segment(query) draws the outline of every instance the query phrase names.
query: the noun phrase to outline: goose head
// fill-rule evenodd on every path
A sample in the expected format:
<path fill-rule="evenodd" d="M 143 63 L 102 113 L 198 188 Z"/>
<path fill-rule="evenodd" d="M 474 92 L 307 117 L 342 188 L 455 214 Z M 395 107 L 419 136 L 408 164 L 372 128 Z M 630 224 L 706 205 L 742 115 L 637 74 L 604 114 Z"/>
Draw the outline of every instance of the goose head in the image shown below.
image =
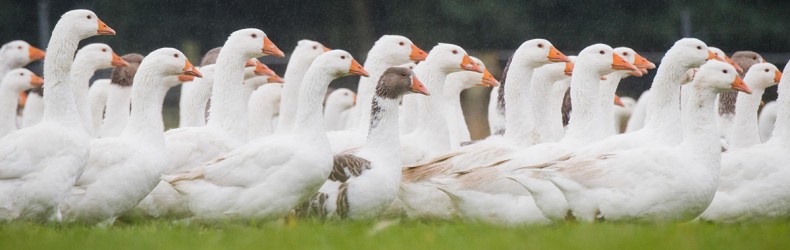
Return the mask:
<path fill-rule="evenodd" d="M 23 68 L 18 68 L 10 71 L 2 78 L 1 87 L 6 89 L 10 89 L 14 92 L 20 92 L 25 91 L 29 89 L 43 86 L 45 80 L 34 73 L 27 69 Z"/>
<path fill-rule="evenodd" d="M 127 87 L 132 86 L 133 82 L 134 75 L 136 74 L 138 68 L 144 57 L 140 54 L 134 53 L 130 53 L 120 57 L 130 65 L 123 67 L 117 67 L 113 68 L 111 75 L 111 84 Z"/>
<path fill-rule="evenodd" d="M 85 46 L 78 51 L 75 57 L 75 63 L 91 68 L 95 70 L 104 69 L 112 67 L 122 67 L 127 66 L 130 64 L 115 53 L 110 46 L 100 43 L 94 43 Z"/>
<path fill-rule="evenodd" d="M 762 63 L 766 62 L 761 55 L 755 52 L 751 51 L 738 51 L 733 54 L 731 60 L 733 61 L 743 69 L 743 70 L 748 72 L 751 66 L 755 64 Z"/>
<path fill-rule="evenodd" d="M 317 57 L 322 54 L 331 50 L 322 44 L 318 42 L 306 39 L 298 41 L 297 45 L 291 55 L 291 59 L 290 60 L 306 62 L 311 62 Z"/>
<path fill-rule="evenodd" d="M 570 62 L 570 60 L 561 52 L 554 47 L 548 40 L 542 39 L 531 39 L 521 44 L 512 57 L 517 58 L 522 58 L 526 61 L 526 65 L 535 68 L 554 62 Z"/>
<path fill-rule="evenodd" d="M 716 55 L 708 49 L 707 45 L 701 40 L 693 38 L 684 38 L 675 42 L 675 44 L 667 51 L 666 56 L 672 58 L 683 66 L 689 68 L 695 68 L 700 66 L 708 60 L 717 59 Z"/>
<path fill-rule="evenodd" d="M 633 64 L 627 61 L 621 56 L 616 53 L 610 46 L 603 44 L 595 44 L 587 47 L 580 52 L 576 60 L 573 75 L 578 75 L 576 71 L 583 70 L 592 70 L 600 75 L 605 75 L 613 72 L 616 70 L 640 71 Z"/>
<path fill-rule="evenodd" d="M 543 66 L 537 69 L 536 70 L 536 74 L 540 74 L 545 76 L 547 81 L 552 83 L 568 78 L 572 75 L 573 67 L 574 69 L 574 64 L 570 62 L 558 62 L 554 63 L 550 63 Z"/>
<path fill-rule="evenodd" d="M 262 76 L 267 76 L 263 79 L 270 79 L 274 82 L 280 81 L 281 83 L 282 79 L 277 74 L 266 65 L 258 60 L 257 58 L 253 58 L 248 61 L 244 71 L 244 80 L 248 80 L 255 77 Z"/>
<path fill-rule="evenodd" d="M 446 93 L 454 95 L 463 90 L 476 86 L 490 87 L 499 86 L 499 81 L 496 80 L 485 67 L 485 66 L 481 60 L 475 57 L 470 57 L 476 64 L 482 68 L 484 72 L 482 73 L 471 71 L 462 71 L 450 74 L 447 79 L 449 86 L 458 91 L 448 91 L 444 93 Z"/>
<path fill-rule="evenodd" d="M 634 51 L 633 49 L 625 47 L 619 47 L 614 49 L 619 54 L 637 67 L 642 75 L 647 74 L 649 69 L 655 69 L 656 65 L 639 54 Z M 629 75 L 640 76 L 633 73 L 629 73 Z"/>
<path fill-rule="evenodd" d="M 4 58 L 9 67 L 14 68 L 22 67 L 28 64 L 33 61 L 41 60 L 46 56 L 44 51 L 33 46 L 24 41 L 20 40 L 16 40 L 7 43 L 3 45 L 0 49 L 0 58 Z"/>
<path fill-rule="evenodd" d="M 447 74 L 465 70 L 478 72 L 482 73 L 483 71 L 468 55 L 464 49 L 459 46 L 450 44 L 441 43 L 433 47 L 426 58 L 425 63 L 428 64 L 433 65 L 443 72 Z"/>
<path fill-rule="evenodd" d="M 97 35 L 116 35 L 115 31 L 106 24 L 92 11 L 83 9 L 68 11 L 62 15 L 61 20 L 57 23 L 63 22 L 69 24 L 71 28 L 70 32 L 77 35 L 81 39 L 83 39 Z"/>
<path fill-rule="evenodd" d="M 746 85 L 733 66 L 725 62 L 711 60 L 701 66 L 694 77 L 694 87 L 700 89 L 707 89 L 716 93 L 734 90 L 744 92 L 751 95 L 751 89 Z"/>
<path fill-rule="evenodd" d="M 409 70 L 414 70 L 415 66 L 416 68 L 417 63 L 413 62 L 409 62 L 409 63 L 402 64 L 397 66 L 397 67 L 401 67 L 411 69 Z"/>
<path fill-rule="evenodd" d="M 636 57 L 637 53 L 632 49 L 627 47 L 617 47 L 619 48 L 614 48 L 614 52 L 630 63 L 635 65 L 636 67 L 635 61 L 636 63 Z M 629 70 L 625 72 L 628 74 L 621 76 L 624 78 L 628 75 L 630 75 L 640 77 L 644 74 L 643 69 L 637 66 L 638 71 L 633 71 Z"/>
<path fill-rule="evenodd" d="M 403 64 L 412 61 L 416 62 L 425 60 L 427 56 L 426 52 L 419 48 L 409 39 L 403 36 L 395 35 L 384 35 L 378 40 L 374 44 L 369 53 L 383 56 L 383 58 L 392 64 Z"/>
<path fill-rule="evenodd" d="M 715 55 L 716 55 L 717 59 L 728 63 L 734 66 L 734 67 L 739 74 L 743 74 L 744 70 L 729 57 L 720 49 L 715 47 L 708 47 L 711 52 Z"/>
<path fill-rule="evenodd" d="M 326 103 L 327 106 L 331 105 L 339 107 L 344 110 L 353 107 L 356 103 L 356 95 L 353 91 L 343 88 L 333 90 L 327 98 Z"/>
<path fill-rule="evenodd" d="M 141 64 L 141 68 L 147 64 L 155 65 L 156 69 L 164 75 L 167 76 L 188 75 L 198 77 L 202 77 L 202 74 L 196 69 L 182 52 L 173 48 L 161 48 L 152 52 L 144 58 Z"/>
<path fill-rule="evenodd" d="M 356 75 L 368 77 L 369 75 L 362 65 L 357 62 L 348 52 L 341 50 L 331 50 L 324 53 L 317 57 L 311 66 L 311 68 L 315 67 L 331 74 L 337 78 L 349 75 Z"/>
<path fill-rule="evenodd" d="M 382 75 L 376 87 L 376 91 L 375 92 L 377 96 L 382 98 L 398 100 L 404 95 L 411 93 L 417 93 L 425 95 L 430 95 L 430 94 L 423 84 L 417 78 L 413 71 L 407 68 L 399 67 L 389 67 Z"/>
<path fill-rule="evenodd" d="M 748 81 L 749 87 L 757 89 L 765 89 L 773 86 L 779 83 L 782 76 L 782 72 L 774 65 L 770 63 L 760 63 L 751 66 L 749 70 L 744 77 L 744 80 Z"/>
<path fill-rule="evenodd" d="M 210 65 L 215 64 L 220 51 L 222 47 L 216 47 L 206 52 L 202 57 L 200 66 L 202 67 Z"/>
<path fill-rule="evenodd" d="M 284 57 L 284 53 L 273 43 L 263 31 L 253 28 L 249 28 L 236 31 L 231 34 L 222 48 L 230 48 L 243 53 L 250 58 L 254 58 L 269 55 L 280 57 Z"/>

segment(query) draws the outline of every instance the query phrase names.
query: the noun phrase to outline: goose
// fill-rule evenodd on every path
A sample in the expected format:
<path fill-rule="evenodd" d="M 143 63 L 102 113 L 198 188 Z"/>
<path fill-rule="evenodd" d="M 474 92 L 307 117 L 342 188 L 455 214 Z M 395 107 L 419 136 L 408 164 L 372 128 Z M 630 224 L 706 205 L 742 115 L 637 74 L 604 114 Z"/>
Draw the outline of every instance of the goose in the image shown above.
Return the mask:
<path fill-rule="evenodd" d="M 3 44 L 0 48 L 0 77 L 4 76 L 8 71 L 25 66 L 31 62 L 45 59 L 46 52 L 33 46 L 26 42 L 21 40 L 16 40 Z"/>
<path fill-rule="evenodd" d="M 736 110 L 736 100 L 738 93 L 731 92 L 721 93 L 718 98 L 717 107 L 719 115 L 717 119 L 719 128 L 722 133 L 723 148 L 729 148 L 730 135 L 733 127 L 733 123 Z M 719 60 L 729 63 L 735 67 L 739 74 L 743 77 L 745 72 L 739 65 L 731 60 L 721 49 L 712 46 L 708 49 L 713 52 Z"/>
<path fill-rule="evenodd" d="M 94 43 L 85 46 L 78 51 L 74 59 L 69 76 L 75 97 L 75 101 L 80 115 L 83 126 L 89 135 L 96 136 L 99 131 L 93 131 L 92 122 L 92 114 L 90 104 L 88 103 L 89 81 L 97 70 L 113 67 L 119 67 L 128 66 L 128 63 L 115 53 L 109 45 L 98 43 Z"/>
<path fill-rule="evenodd" d="M 274 83 L 265 84 L 254 91 L 251 95 L 248 106 L 249 106 L 249 131 L 250 139 L 252 140 L 270 135 L 275 131 L 276 125 L 274 122 L 275 117 L 279 114 L 282 90 L 283 90 L 283 83 Z"/>
<path fill-rule="evenodd" d="M 300 40 L 291 55 L 284 74 L 284 78 L 286 82 L 283 86 L 281 109 L 278 118 L 278 123 L 277 132 L 285 132 L 294 127 L 295 118 L 298 106 L 298 96 L 305 73 L 311 65 L 314 59 L 323 53 L 331 50 L 318 42 L 307 40 Z"/>
<path fill-rule="evenodd" d="M 555 142 L 562 138 L 559 134 L 554 134 L 558 128 L 562 129 L 562 124 L 555 124 L 549 123 L 553 120 L 549 117 L 556 116 L 561 108 L 554 103 L 561 103 L 563 97 L 559 96 L 551 95 L 557 82 L 568 78 L 571 74 L 574 66 L 573 63 L 564 62 L 566 63 L 550 63 L 534 70 L 533 76 L 530 81 L 530 107 L 533 121 L 529 124 L 524 124 L 529 127 L 531 144 L 538 144 L 548 142 Z M 548 103 L 555 104 L 554 106 Z"/>
<path fill-rule="evenodd" d="M 570 87 L 571 77 L 565 77 L 565 78 L 555 82 L 552 87 L 549 101 L 546 104 L 546 109 L 552 112 L 551 114 L 546 116 L 546 125 L 548 129 L 545 133 L 545 140 L 548 142 L 555 142 L 560 140 L 564 136 L 565 130 L 565 125 L 570 117 L 563 117 L 571 112 L 556 112 L 559 111 L 563 111 L 564 101 L 569 88 Z M 566 76 L 571 76 L 572 72 L 572 65 L 566 65 L 568 66 L 564 72 Z M 576 60 L 576 56 L 567 56 L 571 63 L 565 63 L 570 64 Z M 568 99 L 570 98 L 568 92 Z"/>
<path fill-rule="evenodd" d="M 623 104 L 619 98 L 615 93 L 619 84 L 622 79 L 631 75 L 638 77 L 641 77 L 643 74 L 641 70 L 653 69 L 657 66 L 637 53 L 633 49 L 626 47 L 619 47 L 614 49 L 619 55 L 639 68 L 640 68 L 640 71 L 615 71 L 605 76 L 606 80 L 602 80 L 601 83 L 599 93 L 602 99 L 600 100 L 605 100 L 614 98 L 616 103 Z M 613 103 L 601 102 L 601 115 L 604 136 L 610 136 L 616 134 L 614 119 L 615 112 Z"/>
<path fill-rule="evenodd" d="M 462 108 L 461 99 L 461 92 L 465 90 L 476 86 L 491 87 L 498 86 L 499 82 L 492 76 L 480 59 L 469 56 L 473 61 L 483 69 L 483 73 L 468 71 L 464 71 L 453 73 L 448 75 L 445 81 L 445 86 L 444 96 L 448 101 L 448 105 L 447 119 L 451 145 L 460 145 L 465 142 L 469 142 L 471 139 L 470 133 L 465 120 Z"/>
<path fill-rule="evenodd" d="M 210 50 L 202 57 L 200 68 L 203 78 L 198 78 L 193 82 L 182 85 L 181 94 L 179 101 L 179 127 L 195 127 L 204 126 L 206 122 L 206 114 L 207 106 L 211 93 L 211 88 L 214 80 L 213 76 L 215 62 L 222 47 L 218 47 Z"/>
<path fill-rule="evenodd" d="M 424 80 L 427 88 L 434 96 L 430 97 L 410 95 L 404 96 L 402 106 L 404 115 L 400 116 L 400 125 L 408 127 L 405 131 L 401 126 L 401 135 L 403 164 L 413 164 L 451 149 L 450 138 L 446 117 L 437 114 L 442 114 L 447 111 L 449 104 L 444 95 L 444 84 L 448 74 L 465 70 L 469 71 L 484 72 L 468 55 L 462 48 L 456 45 L 440 43 L 433 48 L 424 62 L 417 65 L 414 71 L 418 78 Z"/>
<path fill-rule="evenodd" d="M 771 138 L 772 134 L 775 124 L 777 118 L 778 104 L 775 100 L 770 102 L 766 103 L 759 115 L 759 123 L 760 137 L 762 142 L 766 142 Z"/>
<path fill-rule="evenodd" d="M 784 220 L 790 216 L 790 197 L 787 191 L 789 189 L 787 180 L 790 176 L 786 163 L 788 162 L 788 133 L 790 113 L 789 107 L 790 89 L 790 62 L 784 67 L 784 73 L 778 85 L 778 106 L 776 126 L 772 137 L 764 143 L 728 151 L 722 155 L 719 185 L 712 202 L 699 218 L 705 221 L 722 222 L 724 223 L 769 221 Z"/>
<path fill-rule="evenodd" d="M 21 68 L 8 71 L 0 82 L 0 138 L 17 129 L 17 106 L 20 102 L 19 97 L 20 97 L 19 93 L 35 87 L 41 87 L 44 83 L 43 79 L 27 69 Z"/>
<path fill-rule="evenodd" d="M 90 107 L 91 113 L 91 123 L 92 131 L 100 131 L 104 117 L 106 107 L 108 98 L 111 79 L 97 79 L 90 85 L 88 93 L 88 102 Z"/>
<path fill-rule="evenodd" d="M 43 87 L 48 90 L 44 100 L 46 108 L 42 121 L 36 125 L 18 130 L 0 139 L 0 193 L 0 220 L 19 219 L 41 221 L 58 221 L 62 219 L 59 206 L 86 164 L 89 153 L 89 137 L 85 131 L 75 104 L 73 90 L 76 86 L 69 86 L 69 71 L 79 40 L 97 35 L 114 35 L 115 31 L 101 21 L 92 11 L 79 9 L 66 12 L 54 27 L 47 49 L 50 53 L 44 60 L 44 72 L 47 78 Z"/>
<path fill-rule="evenodd" d="M 328 135 L 333 152 L 340 153 L 363 145 L 368 131 L 370 110 L 370 106 L 378 79 L 385 70 L 390 67 L 415 62 L 425 61 L 427 54 L 406 37 L 397 35 L 384 35 L 376 41 L 368 53 L 364 65 L 372 77 L 362 77 L 358 84 L 357 93 L 359 106 L 351 109 L 350 121 L 352 128 L 344 130 L 330 132 Z"/>
<path fill-rule="evenodd" d="M 126 126 L 130 113 L 131 89 L 134 77 L 139 66 L 143 59 L 142 55 L 134 53 L 128 54 L 120 57 L 130 65 L 122 67 L 113 68 L 111 75 L 111 81 L 107 88 L 106 107 L 104 113 L 104 118 L 101 126 L 97 129 L 99 137 L 111 137 L 118 136 Z M 98 119 L 102 119 L 100 113 Z M 97 118 L 93 117 L 94 121 Z"/>
<path fill-rule="evenodd" d="M 295 127 L 285 133 L 279 133 L 259 139 L 222 155 L 208 163 L 185 172 L 162 176 L 162 179 L 172 186 L 182 195 L 188 198 L 189 207 L 195 218 L 205 220 L 236 218 L 262 220 L 280 218 L 297 205 L 308 200 L 318 190 L 332 170 L 332 156 L 325 130 L 322 114 L 322 101 L 330 82 L 337 77 L 351 74 L 365 76 L 369 74 L 347 51 L 333 50 L 321 54 L 314 61 L 304 76 L 304 82 L 298 95 L 300 104 L 297 113 Z"/>
<path fill-rule="evenodd" d="M 343 120 L 342 114 L 346 111 L 354 107 L 356 104 L 357 95 L 351 90 L 344 88 L 340 88 L 331 92 L 327 98 L 324 110 L 324 114 L 326 125 L 328 131 L 333 131 L 342 129 L 343 125 L 345 124 L 345 120 Z"/>
<path fill-rule="evenodd" d="M 23 111 L 22 123 L 20 128 L 24 128 L 32 126 L 36 124 L 41 121 L 44 112 L 43 91 L 42 86 L 37 88 L 32 88 L 29 92 Z"/>
<path fill-rule="evenodd" d="M 90 224 L 97 223 L 112 224 L 116 217 L 135 206 L 158 182 L 161 174 L 167 166 L 163 123 L 161 111 L 165 95 L 170 88 L 176 84 L 164 82 L 166 77 L 184 74 L 200 77 L 200 73 L 180 51 L 172 48 L 161 48 L 152 52 L 142 60 L 134 77 L 131 96 L 131 114 L 127 125 L 118 137 L 97 139 L 91 142 L 91 152 L 85 172 L 81 175 L 62 206 L 64 218 L 68 222 L 77 221 Z"/>
<path fill-rule="evenodd" d="M 245 66 L 251 58 L 267 55 L 284 57 L 284 53 L 272 42 L 264 32 L 258 29 L 249 28 L 236 31 L 231 34 L 220 51 L 215 66 L 211 100 L 213 104 L 210 108 L 210 116 L 206 125 L 201 127 L 189 127 L 172 129 L 165 132 L 166 144 L 168 155 L 168 166 L 165 170 L 164 174 L 170 174 L 191 169 L 211 160 L 248 142 L 247 111 L 247 102 L 253 88 L 243 83 L 244 78 Z M 168 184 L 161 182 L 151 192 L 140 205 L 140 209 L 144 210 L 146 214 L 156 217 L 182 217 L 188 215 L 183 213 L 186 209 L 186 205 L 179 194 Z"/>
<path fill-rule="evenodd" d="M 549 180 L 563 193 L 571 209 L 573 217 L 587 222 L 600 221 L 688 221 L 700 215 L 712 200 L 717 186 L 720 158 L 720 147 L 714 113 L 714 102 L 718 93 L 730 90 L 735 90 L 750 93 L 749 89 L 744 83 L 733 66 L 719 61 L 710 61 L 701 66 L 692 85 L 691 103 L 696 103 L 685 114 L 682 142 L 675 146 L 651 146 L 632 149 L 585 158 L 574 158 L 570 160 L 547 164 L 539 169 L 540 176 Z M 530 192 L 540 192 L 530 188 Z"/>
<path fill-rule="evenodd" d="M 488 118 L 489 126 L 491 135 L 503 135 L 505 131 L 505 86 L 508 72 L 514 56 L 511 56 L 505 66 L 501 77 L 500 86 L 494 87 L 489 95 Z"/>
<path fill-rule="evenodd" d="M 752 94 L 739 93 L 737 100 L 735 114 L 729 136 L 729 146 L 727 150 L 747 147 L 761 143 L 760 132 L 758 126 L 758 116 L 757 112 L 765 89 L 778 84 L 781 78 L 782 74 L 777 67 L 769 63 L 760 63 L 751 66 L 743 79 L 752 91 Z"/>
<path fill-rule="evenodd" d="M 411 93 L 429 95 L 428 91 L 414 75 L 410 69 L 399 67 L 391 67 L 384 71 L 379 79 L 372 102 L 372 109 L 368 137 L 364 146 L 352 154 L 338 154 L 333 157 L 333 168 L 328 179 L 314 196 L 307 202 L 297 208 L 297 213 L 313 214 L 322 217 L 333 217 L 353 219 L 369 219 L 378 217 L 396 197 L 399 188 L 401 167 L 399 152 L 398 119 L 399 103 L 402 96 Z"/>

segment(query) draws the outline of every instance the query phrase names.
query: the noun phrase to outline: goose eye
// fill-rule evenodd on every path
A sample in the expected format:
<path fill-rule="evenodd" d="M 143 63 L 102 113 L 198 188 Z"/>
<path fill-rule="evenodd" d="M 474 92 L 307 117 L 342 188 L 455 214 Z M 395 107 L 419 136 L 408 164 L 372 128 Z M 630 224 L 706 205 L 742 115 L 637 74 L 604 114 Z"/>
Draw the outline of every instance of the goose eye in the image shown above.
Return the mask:
<path fill-rule="evenodd" d="M 540 43 L 536 46 L 539 48 L 543 48 L 545 46 L 541 43 Z"/>
<path fill-rule="evenodd" d="M 315 46 L 311 47 L 315 50 L 317 50 L 317 46 Z"/>
<path fill-rule="evenodd" d="M 24 73 L 21 73 L 18 75 L 23 76 L 24 76 Z"/>
<path fill-rule="evenodd" d="M 341 56 L 341 59 L 345 60 L 347 58 L 345 56 Z"/>
<path fill-rule="evenodd" d="M 348 96 L 348 93 L 344 93 L 344 96 Z"/>
<path fill-rule="evenodd" d="M 765 69 L 765 72 L 769 72 L 769 69 Z"/>
<path fill-rule="evenodd" d="M 604 54 L 606 53 L 604 52 L 606 51 L 602 50 L 598 52 L 603 55 Z"/>
<path fill-rule="evenodd" d="M 102 52 L 107 52 L 107 50 L 108 49 L 104 48 L 103 47 Z"/>
<path fill-rule="evenodd" d="M 453 50 L 452 53 L 454 54 L 458 54 L 458 51 L 457 50 Z"/>
<path fill-rule="evenodd" d="M 257 35 L 255 34 L 251 34 L 252 39 L 253 38 L 257 38 Z"/>
<path fill-rule="evenodd" d="M 721 71 L 725 74 L 729 73 L 728 72 L 728 70 L 727 71 L 726 69 Z"/>
<path fill-rule="evenodd" d="M 702 50 L 702 46 L 698 46 L 696 47 L 698 50 Z"/>
<path fill-rule="evenodd" d="M 758 60 L 758 58 L 757 57 L 753 57 L 753 60 Z M 20 46 L 20 48 L 21 48 L 21 47 Z"/>
<path fill-rule="evenodd" d="M 624 57 L 625 56 L 628 56 L 629 55 L 628 52 L 623 52 Z"/>
<path fill-rule="evenodd" d="M 93 16 L 89 15 L 88 14 L 87 19 L 92 19 L 92 17 Z"/>
<path fill-rule="evenodd" d="M 21 50 L 24 48 L 22 46 L 18 46 L 18 49 Z"/>
<path fill-rule="evenodd" d="M 408 75 L 404 74 L 401 74 L 401 76 L 406 77 Z"/>
<path fill-rule="evenodd" d="M 401 46 L 404 46 L 405 44 L 405 42 L 401 42 L 403 41 L 399 42 L 400 47 Z"/>
<path fill-rule="evenodd" d="M 179 55 L 177 54 L 173 54 L 173 55 L 175 58 L 179 58 Z"/>

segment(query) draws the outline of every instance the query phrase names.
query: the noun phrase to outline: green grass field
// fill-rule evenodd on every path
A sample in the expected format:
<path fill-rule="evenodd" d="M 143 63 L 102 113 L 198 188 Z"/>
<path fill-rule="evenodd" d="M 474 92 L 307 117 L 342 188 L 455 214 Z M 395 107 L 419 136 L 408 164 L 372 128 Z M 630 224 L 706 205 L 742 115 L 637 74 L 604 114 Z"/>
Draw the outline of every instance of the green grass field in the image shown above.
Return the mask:
<path fill-rule="evenodd" d="M 20 222 L 0 225 L 0 249 L 237 249 L 467 249 L 537 249 L 544 248 L 601 249 L 790 249 L 790 222 L 778 223 L 739 225 L 718 225 L 699 223 L 656 225 L 636 224 L 565 224 L 549 226 L 515 227 L 510 228 L 487 225 L 456 222 L 390 221 L 380 222 L 344 222 L 340 221 L 322 222 L 301 220 L 289 225 L 278 223 L 263 225 L 248 225 L 233 223 L 216 225 L 186 224 L 151 221 L 119 225 L 107 228 L 75 225 L 42 225 Z"/>

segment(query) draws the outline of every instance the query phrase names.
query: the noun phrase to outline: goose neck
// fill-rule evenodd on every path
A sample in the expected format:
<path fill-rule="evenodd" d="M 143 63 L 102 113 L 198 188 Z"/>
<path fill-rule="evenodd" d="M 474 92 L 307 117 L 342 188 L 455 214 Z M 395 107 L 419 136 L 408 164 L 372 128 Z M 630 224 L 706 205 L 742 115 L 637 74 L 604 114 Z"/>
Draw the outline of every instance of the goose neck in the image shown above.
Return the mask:
<path fill-rule="evenodd" d="M 7 84 L 0 84 L 0 139 L 8 133 L 16 129 L 16 115 L 18 98 L 18 94 Z"/>
<path fill-rule="evenodd" d="M 681 145 L 685 146 L 694 152 L 701 153 L 720 153 L 721 149 L 719 141 L 719 134 L 717 125 L 715 121 L 714 103 L 716 98 L 716 93 L 710 89 L 704 88 L 698 84 L 692 83 L 690 90 L 694 92 L 690 94 L 688 110 L 683 113 L 685 123 L 682 125 L 683 137 Z"/>
<path fill-rule="evenodd" d="M 664 135 L 675 135 L 677 131 L 681 130 L 680 100 L 681 82 L 685 74 L 689 67 L 677 62 L 670 56 L 665 56 L 662 60 L 657 72 L 650 90 L 651 95 L 648 101 L 647 111 L 648 115 L 645 122 L 645 128 L 650 128 L 658 131 Z"/>
<path fill-rule="evenodd" d="M 245 54 L 228 48 L 227 44 L 220 53 L 217 60 L 211 98 L 212 102 L 209 112 L 209 119 L 206 126 L 218 127 L 230 135 L 234 138 L 247 138 L 247 102 L 251 93 L 251 88 L 245 87 L 243 78 L 245 62 L 249 59 Z"/>
<path fill-rule="evenodd" d="M 313 59 L 304 58 L 304 56 L 293 54 L 288 64 L 284 75 L 286 83 L 283 85 L 279 119 L 278 120 L 278 131 L 287 131 L 293 127 L 299 105 L 299 96 L 302 83 Z"/>
<path fill-rule="evenodd" d="M 274 103 L 267 103 L 267 99 L 261 95 L 265 94 L 258 90 L 253 93 L 250 100 L 250 111 L 249 118 L 250 128 L 249 133 L 251 138 L 259 138 L 272 133 L 274 128 L 272 123 L 276 112 Z"/>
<path fill-rule="evenodd" d="M 120 127 L 123 128 L 128 122 L 130 114 L 131 93 L 132 88 L 128 86 L 122 86 L 114 84 L 110 84 L 108 87 L 108 92 L 106 110 L 104 116 L 105 116 L 105 120 L 102 131 L 106 129 L 112 129 Z"/>
<path fill-rule="evenodd" d="M 775 127 L 772 135 L 769 141 L 772 141 L 786 145 L 790 144 L 790 80 L 790 72 L 786 66 L 784 72 L 789 74 L 783 76 L 782 79 L 778 85 L 778 97 L 777 102 L 778 110 L 777 108 Z"/>
<path fill-rule="evenodd" d="M 206 109 L 212 90 L 212 81 L 202 78 L 197 78 L 189 83 L 183 84 L 181 98 L 179 102 L 179 127 L 196 127 L 205 125 L 206 121 Z"/>
<path fill-rule="evenodd" d="M 761 143 L 758 125 L 758 114 L 757 112 L 765 89 L 751 85 L 752 94 L 747 94 L 742 92 L 738 92 L 734 119 L 733 122 L 733 126 L 730 147 L 733 148 L 741 148 Z M 746 83 L 753 82 L 747 76 L 744 80 Z"/>
<path fill-rule="evenodd" d="M 537 69 L 531 80 L 530 86 L 529 97 L 530 108 L 532 109 L 532 114 L 531 123 L 525 124 L 531 132 L 528 138 L 532 145 L 546 142 L 546 137 L 550 128 L 549 121 L 550 120 L 549 116 L 553 113 L 558 113 L 559 109 L 555 110 L 551 110 L 549 104 L 554 83 L 557 81 L 547 72 L 543 73 Z"/>
<path fill-rule="evenodd" d="M 325 132 L 326 128 L 324 122 L 323 111 L 323 98 L 326 94 L 329 83 L 334 79 L 333 73 L 326 70 L 320 67 L 312 67 L 307 72 L 304 78 L 306 84 L 302 84 L 298 98 L 299 107 L 297 110 L 293 132 L 311 134 L 319 134 L 326 138 Z"/>
<path fill-rule="evenodd" d="M 602 80 L 600 84 L 599 95 L 601 107 L 602 131 L 605 136 L 615 134 L 614 123 L 614 107 L 613 103 L 616 91 L 622 78 L 627 74 L 623 71 L 617 71 L 607 75 L 606 80 Z"/>
<path fill-rule="evenodd" d="M 584 142 L 589 142 L 600 139 L 600 124 L 599 119 L 600 115 L 600 100 L 599 96 L 600 74 L 594 70 L 578 63 L 574 70 L 570 86 L 571 90 L 572 110 L 567 132 L 563 140 L 572 140 Z"/>
<path fill-rule="evenodd" d="M 139 137 L 140 138 L 155 138 L 164 142 L 163 132 L 164 128 L 162 113 L 162 109 L 164 98 L 169 88 L 161 83 L 166 75 L 155 68 L 155 65 L 141 65 L 135 77 L 131 92 L 131 112 L 127 126 L 123 131 L 122 135 Z"/>
<path fill-rule="evenodd" d="M 374 150 L 386 154 L 391 154 L 399 152 L 399 126 L 398 122 L 399 104 L 397 99 L 390 99 L 374 96 L 371 102 L 371 108 L 369 129 L 365 145 L 366 149 Z"/>
<path fill-rule="evenodd" d="M 68 77 L 72 62 L 79 42 L 81 38 L 68 26 L 72 25 L 65 22 L 58 22 L 53 30 L 47 49 L 48 53 L 44 60 L 44 74 L 47 78 L 44 85 L 47 93 L 44 97 L 45 109 L 42 121 L 49 121 L 56 122 L 63 126 L 74 128 L 82 126 L 74 99 L 73 88 L 69 86 Z"/>
<path fill-rule="evenodd" d="M 505 132 L 504 137 L 509 138 L 516 141 L 520 144 L 529 145 L 528 126 L 532 121 L 530 121 L 532 110 L 528 99 L 531 86 L 531 81 L 536 68 L 514 58 L 509 69 L 507 83 L 504 90 L 506 107 L 505 112 Z"/>
<path fill-rule="evenodd" d="M 359 103 L 357 110 L 359 118 L 359 122 L 358 126 L 363 129 L 367 129 L 370 122 L 371 104 L 375 94 L 374 94 L 376 86 L 381 76 L 386 69 L 395 65 L 387 60 L 385 56 L 380 55 L 370 52 L 363 66 L 369 73 L 370 77 L 361 77 L 359 81 L 357 93 L 357 103 Z"/>

